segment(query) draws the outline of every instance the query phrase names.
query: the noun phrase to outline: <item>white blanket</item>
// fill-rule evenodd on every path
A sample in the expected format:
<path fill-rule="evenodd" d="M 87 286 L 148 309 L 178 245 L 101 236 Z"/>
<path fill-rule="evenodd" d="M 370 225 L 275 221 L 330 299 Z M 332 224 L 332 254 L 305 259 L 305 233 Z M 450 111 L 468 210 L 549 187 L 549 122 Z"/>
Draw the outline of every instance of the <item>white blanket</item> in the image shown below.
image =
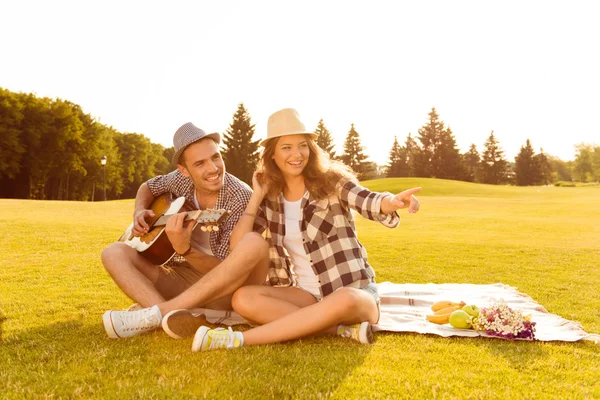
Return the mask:
<path fill-rule="evenodd" d="M 526 294 L 518 292 L 515 288 L 500 283 L 484 285 L 468 284 L 397 284 L 389 282 L 378 283 L 381 300 L 381 314 L 380 321 L 372 327 L 374 331 L 411 332 L 426 334 L 433 334 L 446 337 L 453 336 L 476 337 L 489 335 L 470 329 L 458 329 L 447 325 L 437 325 L 427 321 L 425 315 L 431 313 L 430 305 L 439 300 L 462 301 L 482 307 L 490 306 L 496 300 L 502 299 L 513 309 L 522 311 L 524 315 L 531 315 L 532 321 L 536 323 L 536 339 L 542 341 L 568 341 L 589 340 L 600 343 L 600 335 L 586 333 L 580 324 L 550 313 Z M 247 324 L 247 321 L 236 313 L 204 309 L 194 309 L 194 314 L 204 314 L 209 322 L 228 325 Z"/>

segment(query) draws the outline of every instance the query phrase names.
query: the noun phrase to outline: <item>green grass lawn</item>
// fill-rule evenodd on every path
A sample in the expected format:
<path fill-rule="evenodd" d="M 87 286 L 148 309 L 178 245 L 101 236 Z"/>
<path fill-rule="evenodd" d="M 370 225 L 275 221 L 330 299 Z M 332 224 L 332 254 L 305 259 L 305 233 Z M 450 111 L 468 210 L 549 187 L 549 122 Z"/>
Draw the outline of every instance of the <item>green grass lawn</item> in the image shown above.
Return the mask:
<path fill-rule="evenodd" d="M 282 344 L 205 353 L 191 353 L 191 339 L 175 341 L 161 331 L 125 340 L 108 340 L 100 321 L 104 310 L 125 308 L 131 304 L 106 275 L 99 258 L 100 250 L 119 236 L 131 220 L 133 200 L 100 203 L 0 200 L 0 224 L 5 234 L 0 246 L 0 318 L 5 315 L 0 346 L 0 398 L 223 398 L 370 398 L 577 399 L 600 398 L 600 345 L 589 342 L 515 342 L 481 338 L 448 338 L 416 334 L 378 333 L 374 345 L 366 346 L 340 338 L 323 337 Z M 600 187 L 500 187 L 430 179 L 387 179 L 363 183 L 374 190 L 397 192 L 413 186 L 422 186 L 420 213 L 413 215 L 402 214 L 401 226 L 393 231 L 361 218 L 357 222 L 359 236 L 381 281 L 424 283 L 502 283 L 517 287 L 555 314 L 580 322 L 588 333 L 600 333 Z"/>

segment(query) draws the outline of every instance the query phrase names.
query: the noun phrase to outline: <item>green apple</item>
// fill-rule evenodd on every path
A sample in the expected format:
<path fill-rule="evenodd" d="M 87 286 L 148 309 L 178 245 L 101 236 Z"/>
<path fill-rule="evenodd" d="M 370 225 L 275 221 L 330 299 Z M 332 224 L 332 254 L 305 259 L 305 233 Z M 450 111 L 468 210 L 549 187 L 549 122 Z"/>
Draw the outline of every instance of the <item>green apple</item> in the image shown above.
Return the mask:
<path fill-rule="evenodd" d="M 456 328 L 465 329 L 471 328 L 471 316 L 466 312 L 462 310 L 456 310 L 450 314 L 449 321 L 450 325 Z"/>
<path fill-rule="evenodd" d="M 464 311 L 471 316 L 475 318 L 476 318 L 479 316 L 480 310 L 476 305 L 466 305 L 462 307 L 463 312 Z"/>

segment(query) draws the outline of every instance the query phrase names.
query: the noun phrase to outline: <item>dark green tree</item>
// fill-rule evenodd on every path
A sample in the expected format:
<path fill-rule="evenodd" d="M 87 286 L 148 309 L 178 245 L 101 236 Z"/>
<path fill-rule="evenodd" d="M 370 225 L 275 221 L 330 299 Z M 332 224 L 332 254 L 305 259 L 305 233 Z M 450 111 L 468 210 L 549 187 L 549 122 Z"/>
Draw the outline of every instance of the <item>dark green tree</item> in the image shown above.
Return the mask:
<path fill-rule="evenodd" d="M 406 162 L 403 156 L 402 151 L 398 142 L 398 138 L 394 135 L 394 142 L 390 151 L 390 160 L 386 167 L 386 173 L 385 175 L 389 178 L 394 178 L 400 176 L 401 164 Z"/>
<path fill-rule="evenodd" d="M 21 96 L 4 89 L 0 88 L 0 178 L 6 177 L 10 179 L 15 178 L 20 171 L 22 159 L 25 149 L 21 139 L 21 126 L 23 118 L 23 105 L 20 98 Z M 0 198 L 2 194 L 0 191 Z"/>
<path fill-rule="evenodd" d="M 593 150 L 591 155 L 592 161 L 591 159 L 592 165 L 592 171 L 593 173 L 592 178 L 594 182 L 600 182 L 600 146 L 596 145 L 594 145 L 592 150 Z"/>
<path fill-rule="evenodd" d="M 333 142 L 333 138 L 331 134 L 324 124 L 323 118 L 322 120 L 321 118 L 315 131 L 315 133 L 318 135 L 316 141 L 317 145 L 326 152 L 327 152 L 332 160 L 336 158 L 335 146 Z"/>
<path fill-rule="evenodd" d="M 379 173 L 380 169 L 376 162 L 370 161 L 366 161 L 363 166 L 363 171 L 361 174 L 360 179 L 363 180 L 368 180 L 377 179 L 381 177 Z"/>
<path fill-rule="evenodd" d="M 593 145 L 582 143 L 575 146 L 576 152 L 575 159 L 573 163 L 573 172 L 576 179 L 583 182 L 596 182 L 600 181 L 600 146 Z"/>
<path fill-rule="evenodd" d="M 165 173 L 172 169 L 164 155 L 165 150 L 163 146 L 152 143 L 141 134 L 121 134 L 112 128 L 101 124 L 83 112 L 78 105 L 59 99 L 39 98 L 32 94 L 14 93 L 0 88 L 0 197 L 70 200 L 102 199 L 102 182 L 106 181 L 107 198 L 133 197 L 141 183 L 158 173 Z M 107 156 L 108 164 L 103 168 L 100 163 L 101 156 Z"/>
<path fill-rule="evenodd" d="M 85 153 L 84 145 L 83 132 L 84 127 L 79 117 L 79 106 L 70 102 L 58 99 L 52 103 L 52 117 L 53 121 L 51 135 L 55 138 L 54 143 L 56 147 L 54 149 L 57 160 L 48 164 L 53 166 L 50 172 L 46 186 L 47 198 L 61 200 L 71 200 L 70 191 L 70 182 L 74 177 L 83 175 L 85 172 L 81 156 Z"/>
<path fill-rule="evenodd" d="M 344 152 L 341 157 L 342 162 L 349 166 L 353 170 L 355 171 L 360 179 L 362 174 L 365 172 L 365 165 L 367 157 L 364 153 L 364 149 L 361 143 L 359 133 L 355 129 L 353 122 L 344 143 Z"/>
<path fill-rule="evenodd" d="M 407 176 L 412 177 L 417 176 L 416 171 L 417 167 L 416 166 L 417 161 L 420 156 L 420 149 L 414 138 L 412 137 L 411 133 L 409 133 L 405 142 L 404 147 L 406 154 L 407 174 L 402 176 Z"/>
<path fill-rule="evenodd" d="M 576 180 L 582 182 L 590 182 L 594 180 L 594 149 L 592 145 L 582 143 L 575 146 L 576 152 L 574 163 L 573 174 Z"/>
<path fill-rule="evenodd" d="M 552 173 L 552 181 L 571 181 L 573 172 L 572 171 L 572 165 L 571 167 L 572 162 L 566 162 L 555 156 L 547 155 L 551 167 Z"/>
<path fill-rule="evenodd" d="M 468 151 L 462 155 L 462 163 L 464 175 L 463 176 L 463 180 L 469 182 L 474 182 L 478 181 L 478 175 L 480 167 L 480 156 L 475 144 L 471 144 L 471 145 Z"/>
<path fill-rule="evenodd" d="M 528 186 L 537 184 L 539 177 L 539 168 L 536 162 L 534 150 L 529 139 L 527 139 L 525 144 L 521 147 L 519 152 L 515 158 L 515 165 L 514 169 L 515 175 L 515 182 L 517 186 Z"/>
<path fill-rule="evenodd" d="M 441 178 L 448 179 L 459 179 L 461 170 L 460 163 L 460 153 L 456 145 L 456 141 L 450 128 L 446 128 L 444 124 L 440 119 L 434 107 L 429 114 L 429 119 L 427 123 L 418 130 L 419 135 L 418 138 L 421 143 L 420 151 L 415 161 L 415 172 L 416 176 Z"/>
<path fill-rule="evenodd" d="M 252 186 L 252 177 L 259 159 L 259 140 L 253 141 L 253 136 L 255 132 L 255 125 L 251 124 L 251 119 L 249 113 L 241 102 L 233 117 L 233 120 L 223 137 L 223 145 L 224 147 L 222 152 L 227 171 Z"/>
<path fill-rule="evenodd" d="M 463 175 L 462 171 L 460 151 L 457 146 L 452 130 L 448 127 L 442 131 L 439 138 L 439 142 L 434 153 L 434 176 L 438 178 L 458 180 Z"/>
<path fill-rule="evenodd" d="M 481 183 L 494 184 L 499 184 L 507 182 L 507 176 L 506 172 L 508 164 L 504 157 L 504 153 L 494 135 L 493 130 L 484 144 L 484 150 L 482 154 L 480 167 Z"/>
<path fill-rule="evenodd" d="M 541 147 L 540 149 L 540 153 L 534 156 L 534 161 L 537 168 L 536 184 L 547 185 L 551 184 L 553 180 L 552 173 L 552 167 L 548 158 Z"/>
<path fill-rule="evenodd" d="M 131 198 L 135 196 L 140 185 L 150 178 L 155 176 L 155 157 L 153 145 L 149 139 L 141 134 L 133 133 L 127 133 L 114 136 L 118 151 L 118 162 L 122 166 L 120 178 L 124 185 L 121 195 L 126 198 Z M 113 163 L 107 154 L 108 161 L 106 167 L 107 178 L 109 177 L 110 171 L 113 167 Z M 115 194 L 109 189 L 109 194 L 106 196 L 113 199 Z M 106 186 L 110 185 L 110 181 L 108 181 Z"/>
<path fill-rule="evenodd" d="M 389 162 L 386 168 L 386 177 L 395 177 L 408 176 L 402 174 L 408 172 L 408 166 L 406 160 L 406 150 L 399 145 L 398 141 L 395 135 L 393 144 L 389 154 Z"/>

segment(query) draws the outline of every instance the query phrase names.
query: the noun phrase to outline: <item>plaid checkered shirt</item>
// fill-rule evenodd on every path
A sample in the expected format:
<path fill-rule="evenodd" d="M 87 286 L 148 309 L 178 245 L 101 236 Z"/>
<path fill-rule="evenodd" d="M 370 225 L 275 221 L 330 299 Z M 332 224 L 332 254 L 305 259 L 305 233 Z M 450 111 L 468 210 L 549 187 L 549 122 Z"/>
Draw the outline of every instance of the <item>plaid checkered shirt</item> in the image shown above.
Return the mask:
<path fill-rule="evenodd" d="M 222 260 L 228 256 L 229 252 L 229 240 L 232 231 L 246 207 L 252 193 L 252 189 L 245 183 L 229 173 L 225 173 L 224 185 L 219 191 L 217 200 L 214 209 L 225 209 L 230 211 L 229 217 L 220 226 L 218 231 L 212 231 L 210 234 L 210 246 L 211 250 L 215 256 Z M 194 199 L 195 188 L 191 179 L 186 177 L 177 170 L 175 170 L 166 175 L 161 175 L 151 179 L 146 182 L 150 190 L 155 197 L 165 193 L 169 192 L 177 196 L 184 196 L 191 204 L 195 204 Z"/>
<path fill-rule="evenodd" d="M 336 289 L 346 286 L 362 288 L 374 281 L 375 273 L 373 269 L 367 262 L 367 252 L 358 240 L 351 208 L 364 217 L 381 223 L 385 226 L 392 228 L 399 224 L 400 218 L 396 212 L 388 215 L 381 213 L 381 200 L 392 193 L 375 193 L 348 180 L 338 183 L 335 194 L 319 200 L 313 198 L 307 190 L 301 200 L 301 214 L 300 227 L 303 234 L 303 246 L 320 283 L 320 290 L 323 297 L 333 293 Z M 283 212 L 283 195 L 279 194 L 276 200 L 265 199 L 258 211 L 255 221 L 254 230 L 260 233 L 266 232 L 266 237 L 270 244 L 270 265 L 268 279 L 271 286 L 290 286 L 294 284 L 291 272 L 291 260 L 283 244 L 285 233 L 285 218 Z"/>

